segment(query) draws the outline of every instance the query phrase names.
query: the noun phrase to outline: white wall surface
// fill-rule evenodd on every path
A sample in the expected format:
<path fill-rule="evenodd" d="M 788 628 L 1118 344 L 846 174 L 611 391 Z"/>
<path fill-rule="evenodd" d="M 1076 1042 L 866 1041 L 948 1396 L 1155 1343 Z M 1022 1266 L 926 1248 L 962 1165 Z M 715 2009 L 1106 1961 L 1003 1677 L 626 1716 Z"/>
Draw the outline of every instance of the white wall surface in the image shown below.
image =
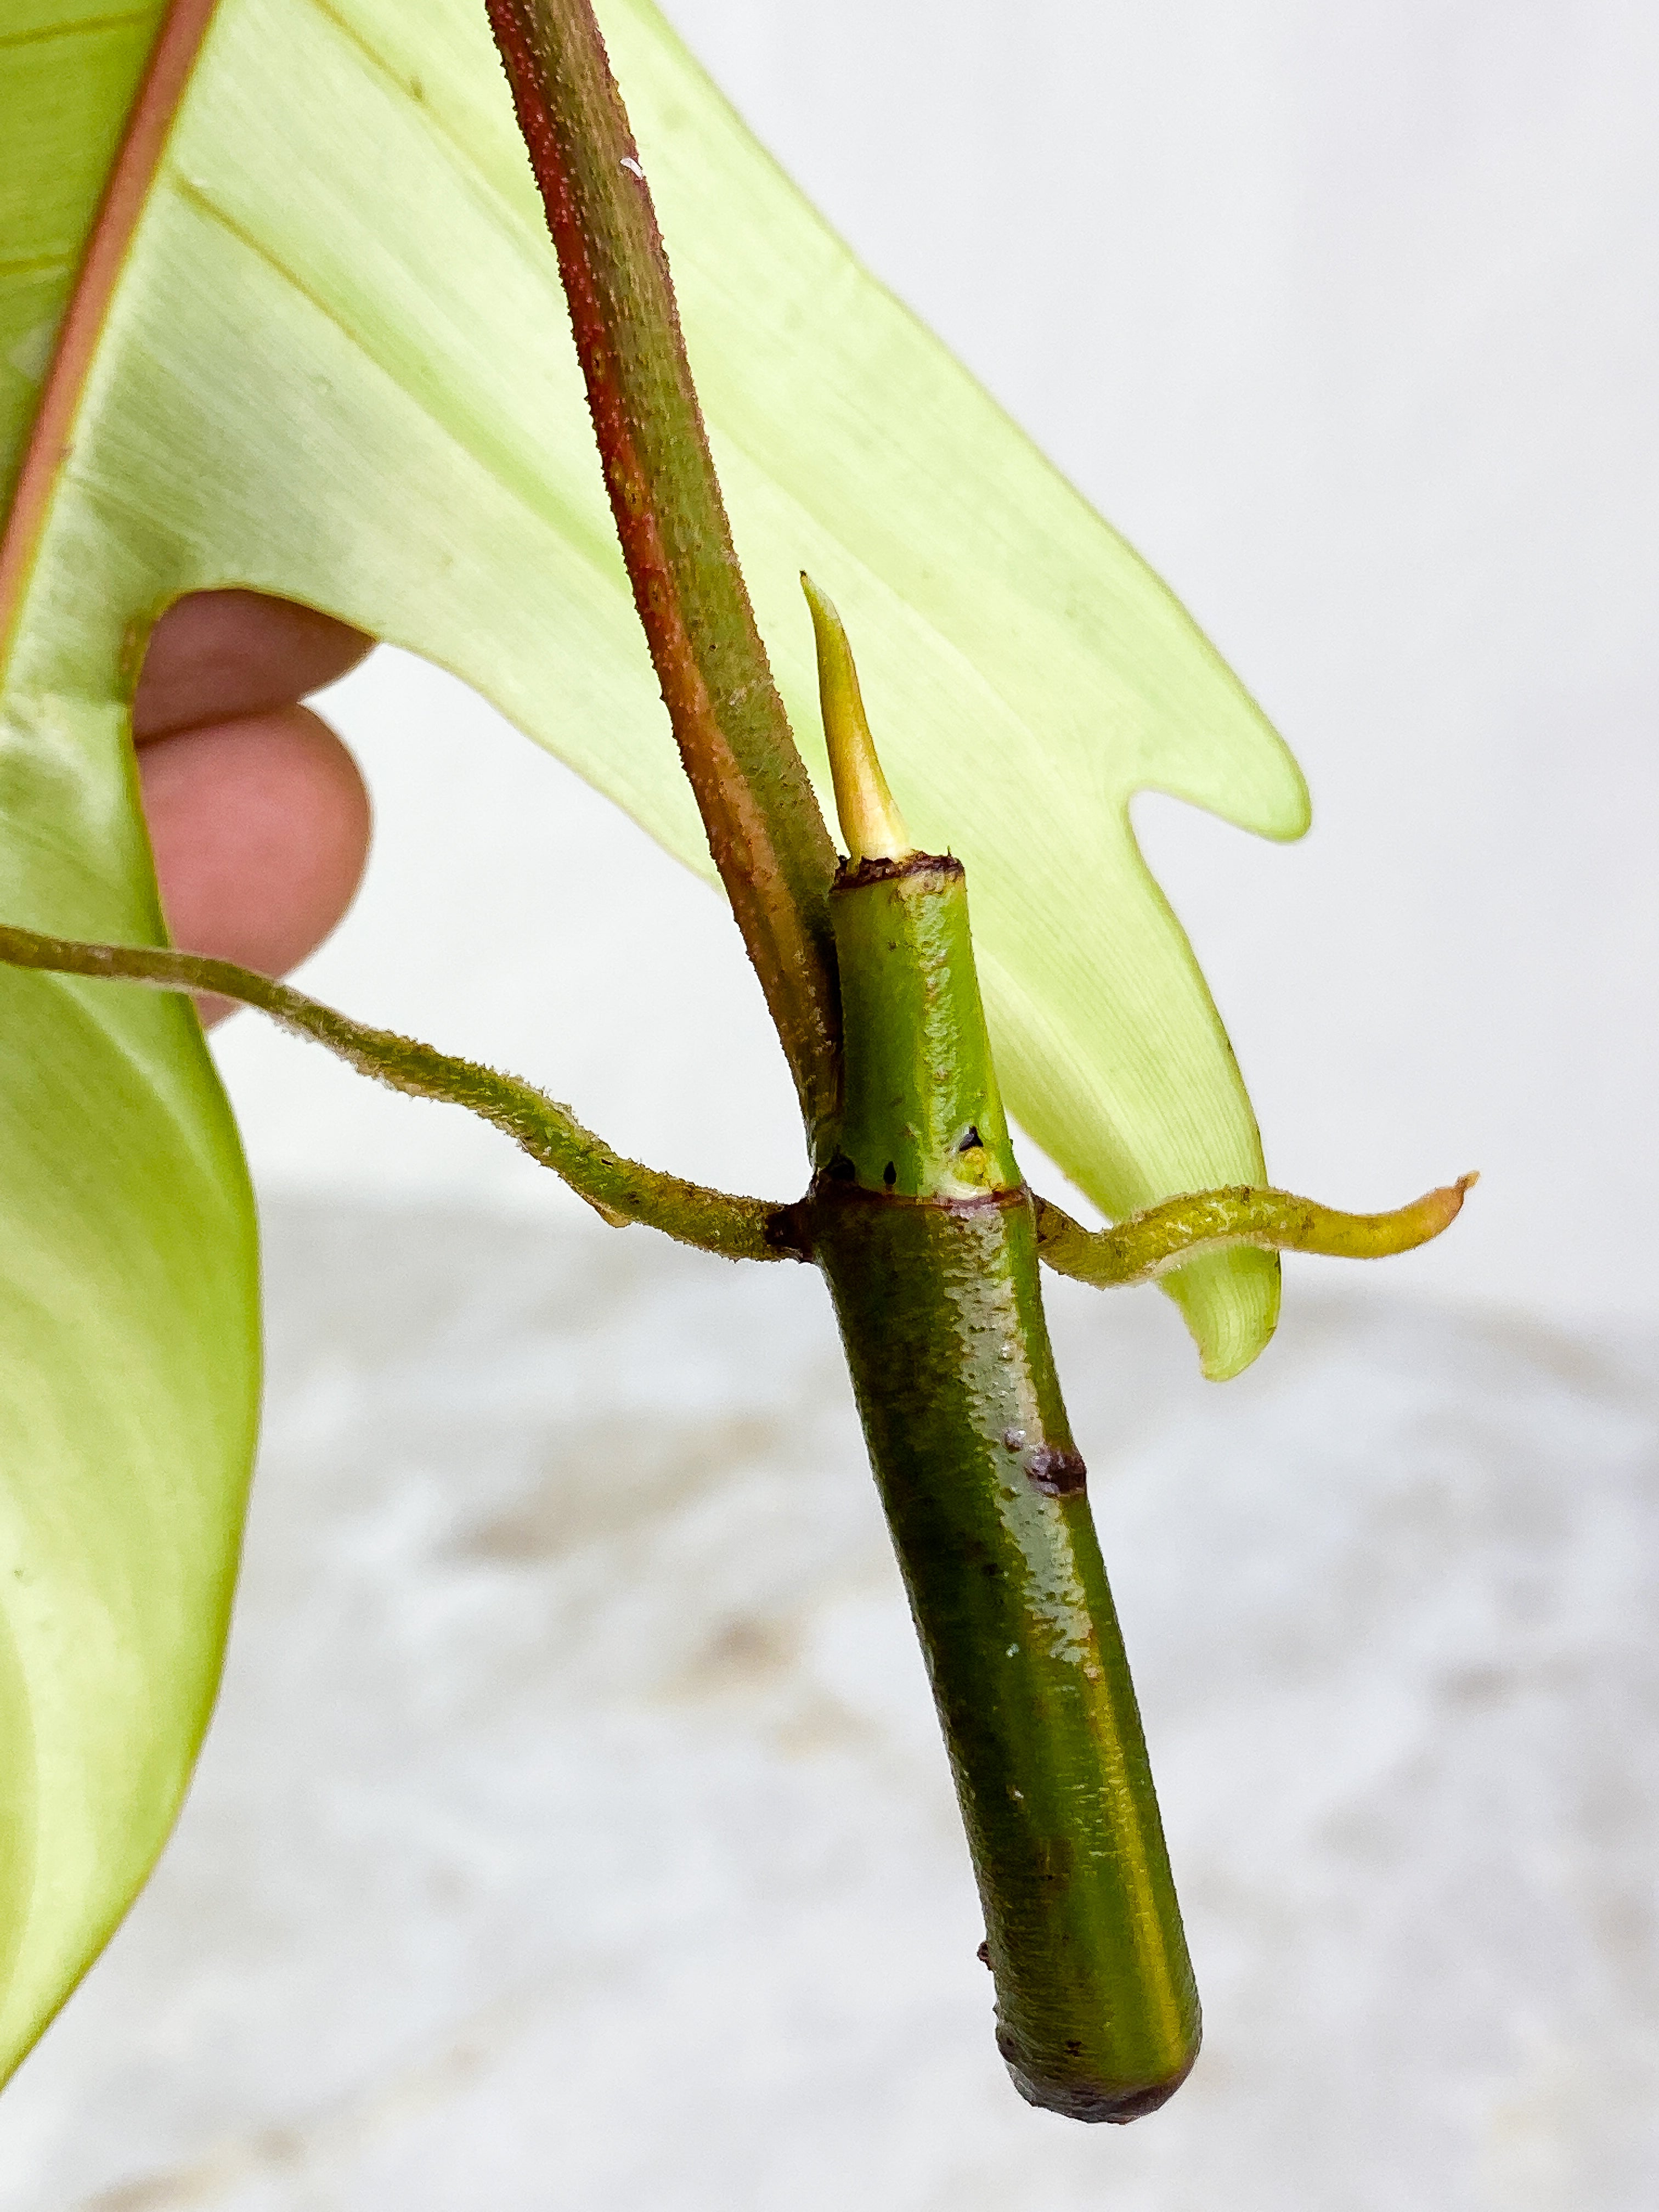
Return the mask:
<path fill-rule="evenodd" d="M 1139 802 L 1138 827 L 1209 974 L 1259 1108 L 1274 1178 L 1342 1204 L 1389 1204 L 1469 1165 L 1487 1178 L 1452 1238 L 1394 1268 L 1395 1285 L 1572 1317 L 1652 1310 L 1659 1158 L 1646 1139 L 1652 1086 L 1656 818 L 1653 394 L 1659 383 L 1659 136 L 1651 125 L 1659 17 L 1639 5 L 1249 0 L 1150 9 L 1099 0 L 941 6 L 925 0 L 677 0 L 669 11 L 767 143 L 883 276 L 951 342 L 1021 422 L 1171 581 L 1278 721 L 1310 775 L 1317 823 L 1302 848 L 1271 848 L 1162 799 Z M 704 890 L 447 679 L 382 653 L 342 690 L 335 709 L 374 781 L 380 843 L 361 904 L 307 979 L 325 997 L 536 1075 L 619 1145 L 733 1184 L 787 1193 L 799 1177 L 790 1095 L 729 921 Z M 270 1187 L 412 1188 L 532 1209 L 567 1203 L 500 1140 L 452 1115 L 379 1096 L 240 1017 L 221 1048 L 258 1170 Z"/>

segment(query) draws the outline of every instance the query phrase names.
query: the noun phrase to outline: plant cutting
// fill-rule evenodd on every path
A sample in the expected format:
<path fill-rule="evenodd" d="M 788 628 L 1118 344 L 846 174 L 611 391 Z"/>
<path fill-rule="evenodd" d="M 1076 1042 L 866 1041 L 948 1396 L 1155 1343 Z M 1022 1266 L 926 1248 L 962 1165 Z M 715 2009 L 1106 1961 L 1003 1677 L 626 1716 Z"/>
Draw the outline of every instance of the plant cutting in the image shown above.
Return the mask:
<path fill-rule="evenodd" d="M 605 27 L 660 134 L 629 128 L 586 0 L 498 0 L 489 10 L 562 273 L 576 357 L 559 341 L 556 286 L 483 25 L 453 0 L 337 12 L 179 0 L 161 24 L 30 425 L 0 570 L 8 741 L 4 930 L 6 1014 L 22 1071 L 5 1103 L 17 1341 L 42 1381 L 15 1413 L 11 1630 L 8 2049 L 21 2056 L 131 1898 L 172 1820 L 213 1692 L 253 1425 L 252 1222 L 239 1160 L 183 992 L 240 998 L 404 1090 L 465 1103 L 501 1125 L 615 1222 L 642 1221 L 727 1256 L 813 1261 L 826 1273 L 951 1753 L 983 1900 L 1004 2055 L 1026 2096 L 1084 2119 L 1127 2119 L 1164 2101 L 1196 2054 L 1199 2015 L 1133 1695 L 1042 1318 L 1038 1261 L 1102 1284 L 1168 1273 L 1212 1373 L 1237 1371 L 1272 1329 L 1277 1247 L 1376 1254 L 1422 1241 L 1455 1213 L 1463 1184 L 1389 1216 L 1342 1216 L 1267 1188 L 1249 1109 L 1190 957 L 1139 866 L 1122 813 L 1129 792 L 1152 780 L 1287 835 L 1300 825 L 1300 785 L 1261 719 L 1164 592 L 831 242 L 750 148 L 647 9 L 607 9 Z M 167 948 L 133 800 L 125 710 L 149 623 L 181 592 L 228 583 L 283 592 L 462 666 L 683 850 L 703 841 L 760 978 L 800 1098 L 811 1181 L 794 1204 L 729 1199 L 619 1159 L 537 1089 L 349 1020 L 266 978 Z M 839 860 L 762 637 L 791 635 L 778 596 L 806 556 L 877 639 L 884 747 L 915 841 L 871 744 L 846 629 L 823 592 L 808 587 L 827 765 L 848 853 Z M 1024 1186 L 1000 1103 L 1005 1084 L 1020 1115 L 1119 1224 L 1091 1235 Z M 653 209 L 659 178 L 678 178 L 702 313 L 687 316 L 713 441 L 706 436 Z M 581 675 L 609 726 L 580 742 L 547 726 L 546 679 Z M 381 190 L 369 196 L 329 130 L 333 97 L 373 125 Z M 695 829 L 671 795 L 675 766 L 626 617 L 630 598 L 697 811 Z M 988 534 L 959 490 L 969 465 L 1000 496 Z M 580 373 L 602 472 L 580 474 Z M 594 527 L 599 481 L 621 543 L 619 567 Z M 752 611 L 736 550 L 772 584 Z"/>

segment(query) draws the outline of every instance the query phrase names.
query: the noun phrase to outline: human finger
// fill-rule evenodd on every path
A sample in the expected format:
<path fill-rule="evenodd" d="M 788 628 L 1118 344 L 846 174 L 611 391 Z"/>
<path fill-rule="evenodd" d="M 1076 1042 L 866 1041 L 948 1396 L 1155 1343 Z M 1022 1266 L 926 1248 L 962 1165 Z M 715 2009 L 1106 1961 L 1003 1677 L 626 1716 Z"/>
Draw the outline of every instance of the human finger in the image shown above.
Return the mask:
<path fill-rule="evenodd" d="M 316 714 L 295 704 L 154 738 L 137 755 L 143 804 L 170 934 L 181 945 L 281 976 L 315 949 L 343 916 L 361 879 L 368 848 L 371 810 L 362 777 L 347 749 Z M 198 1009 L 210 1024 L 233 1010 L 229 1001 L 204 1000 Z"/>
<path fill-rule="evenodd" d="M 133 732 L 140 745 L 163 735 L 277 709 L 335 680 L 366 656 L 374 641 L 362 632 L 308 607 L 242 589 L 197 592 L 178 601 L 163 614 L 151 632 L 133 702 Z"/>

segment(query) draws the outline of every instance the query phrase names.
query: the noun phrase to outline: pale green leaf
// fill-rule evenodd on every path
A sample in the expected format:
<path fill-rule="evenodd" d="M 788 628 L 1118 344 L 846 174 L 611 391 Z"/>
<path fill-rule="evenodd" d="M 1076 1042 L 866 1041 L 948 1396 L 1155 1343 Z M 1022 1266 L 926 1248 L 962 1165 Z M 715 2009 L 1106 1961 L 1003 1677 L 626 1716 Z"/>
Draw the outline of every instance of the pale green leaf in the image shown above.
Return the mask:
<path fill-rule="evenodd" d="M 157 939 L 161 927 L 134 798 L 125 706 L 145 627 L 179 592 L 235 583 L 311 602 L 455 670 L 695 866 L 707 865 L 611 537 L 551 252 L 494 53 L 476 0 L 221 0 L 132 236 L 44 500 L 25 514 L 33 549 L 0 671 L 0 908 L 8 921 L 94 939 Z M 983 979 L 1010 1106 L 1110 1214 L 1182 1191 L 1263 1179 L 1256 1133 L 1229 1050 L 1183 939 L 1139 860 L 1126 816 L 1134 790 L 1163 788 L 1273 836 L 1304 826 L 1302 784 L 1262 717 L 1168 593 L 916 323 L 865 274 L 759 150 L 643 0 L 602 0 L 601 11 L 659 204 L 738 544 L 803 750 L 828 796 L 799 568 L 811 568 L 847 618 L 889 776 L 917 836 L 969 861 Z M 9 1075 L 0 1104 L 0 1279 L 17 1389 L 0 1459 L 4 1588 L 0 1713 L 24 1744 L 0 1795 L 14 1958 L 0 2046 L 24 2049 L 125 1906 L 165 1832 L 211 1697 L 256 1402 L 251 1216 L 236 1146 L 190 1013 L 169 1000 L 55 978 L 0 977 Z M 105 55 L 88 10 L 30 3 L 0 40 L 0 96 L 54 26 L 97 96 L 63 108 L 80 168 L 40 198 L 33 270 L 0 265 L 0 325 L 25 382 L 74 260 L 153 8 L 104 24 L 130 43 Z M 1272 1328 L 1275 1263 L 1253 1252 L 1204 1260 L 1172 1278 L 1212 1372 L 1243 1364 Z M 36 206 L 28 168 L 2 172 L 7 205 Z"/>

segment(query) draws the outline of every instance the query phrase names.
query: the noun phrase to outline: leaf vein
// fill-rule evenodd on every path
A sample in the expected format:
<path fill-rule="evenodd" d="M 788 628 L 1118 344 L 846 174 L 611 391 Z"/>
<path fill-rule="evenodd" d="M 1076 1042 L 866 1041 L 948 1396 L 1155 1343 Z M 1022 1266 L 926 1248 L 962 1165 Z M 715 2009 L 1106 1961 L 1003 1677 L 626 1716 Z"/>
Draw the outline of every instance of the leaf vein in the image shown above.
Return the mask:
<path fill-rule="evenodd" d="M 423 124 L 447 149 L 483 188 L 492 202 L 514 219 L 515 228 L 535 240 L 538 246 L 545 250 L 548 245 L 539 215 L 529 216 L 500 190 L 469 140 L 452 129 L 441 114 L 377 46 L 329 0 L 308 0 L 313 9 L 334 27 L 341 38 L 358 51 L 375 72 L 420 110 Z"/>
<path fill-rule="evenodd" d="M 40 25 L 21 32 L 0 33 L 0 51 L 17 51 L 32 46 L 66 40 L 125 27 L 151 19 L 157 13 L 152 6 L 139 6 L 123 11 L 65 24 Z"/>
<path fill-rule="evenodd" d="M 456 446 L 506 494 L 555 532 L 572 550 L 578 550 L 592 568 L 620 584 L 623 580 L 620 562 L 609 538 L 582 526 L 584 519 L 555 497 L 536 497 L 539 486 L 476 434 L 477 428 L 456 422 L 428 397 L 413 388 L 375 351 L 367 334 L 352 325 L 265 240 L 213 198 L 203 186 L 174 167 L 169 170 L 167 184 L 177 195 L 235 239 L 337 331 L 350 347 Z"/>
<path fill-rule="evenodd" d="M 12 258 L 0 256 L 0 283 L 33 275 L 67 270 L 77 266 L 77 255 L 58 252 Z"/>

